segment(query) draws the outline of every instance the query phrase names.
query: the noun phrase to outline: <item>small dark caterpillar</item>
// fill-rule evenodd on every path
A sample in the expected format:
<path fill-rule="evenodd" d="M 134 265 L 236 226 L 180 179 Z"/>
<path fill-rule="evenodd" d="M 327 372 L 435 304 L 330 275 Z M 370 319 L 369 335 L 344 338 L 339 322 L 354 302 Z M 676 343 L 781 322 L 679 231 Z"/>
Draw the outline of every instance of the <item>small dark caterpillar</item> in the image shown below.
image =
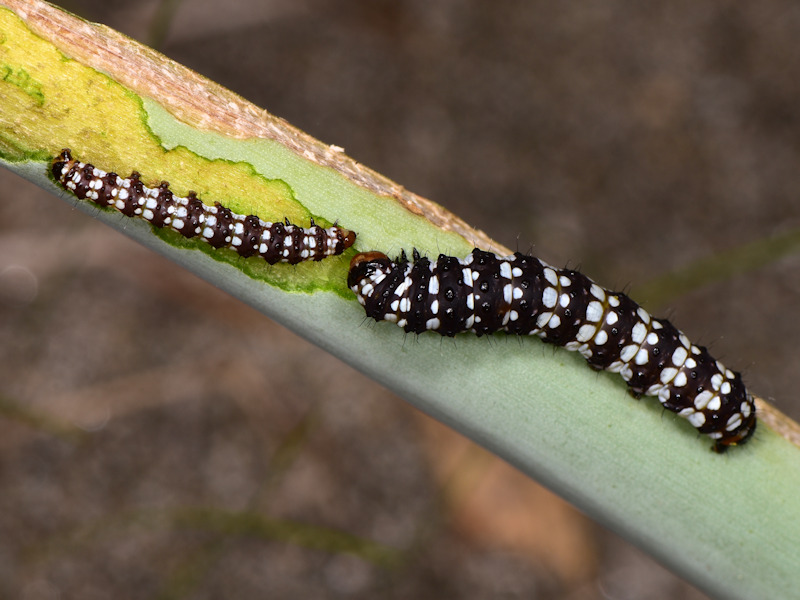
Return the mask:
<path fill-rule="evenodd" d="M 162 182 L 158 188 L 148 188 L 141 183 L 139 173 L 134 171 L 129 178 L 122 179 L 115 173 L 107 173 L 91 165 L 74 160 L 68 148 L 52 161 L 51 170 L 54 178 L 79 198 L 88 199 L 101 206 L 112 206 L 126 216 L 143 218 L 156 227 L 168 226 L 188 238 L 200 236 L 214 248 L 231 247 L 243 257 L 259 255 L 269 264 L 281 262 L 292 264 L 310 260 L 318 261 L 329 256 L 340 254 L 355 243 L 356 233 L 334 225 L 326 229 L 314 224 L 312 218 L 310 228 L 304 229 L 288 222 L 266 222 L 254 215 L 237 214 L 217 203 L 213 206 L 205 205 L 192 191 L 184 198 L 173 195 L 167 182 Z"/>
<path fill-rule="evenodd" d="M 554 268 L 534 257 L 517 253 L 507 258 L 476 249 L 463 260 L 442 255 L 434 262 L 414 252 L 410 263 L 403 252 L 396 262 L 379 252 L 359 253 L 351 261 L 348 283 L 371 319 L 392 321 L 409 332 L 420 333 L 429 329 L 447 337 L 463 331 L 483 335 L 501 331 L 521 335 L 537 335 L 547 342 L 581 353 L 593 369 L 617 372 L 624 378 L 634 396 L 655 395 L 665 408 L 687 419 L 698 431 L 712 437 L 717 452 L 747 441 L 756 428 L 755 405 L 740 376 L 710 356 L 705 347 L 695 345 L 668 321 L 654 318 L 623 293 L 606 290 L 578 271 Z"/>

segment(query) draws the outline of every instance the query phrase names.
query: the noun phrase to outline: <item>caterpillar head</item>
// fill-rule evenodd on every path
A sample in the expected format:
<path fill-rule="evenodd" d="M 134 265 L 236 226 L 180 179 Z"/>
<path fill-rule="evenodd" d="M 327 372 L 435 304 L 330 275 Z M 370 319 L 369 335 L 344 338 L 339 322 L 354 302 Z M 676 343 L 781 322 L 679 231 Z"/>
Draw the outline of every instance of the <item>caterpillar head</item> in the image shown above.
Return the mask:
<path fill-rule="evenodd" d="M 384 253 L 372 251 L 355 255 L 351 261 L 348 276 L 348 287 L 355 292 L 359 299 L 363 296 L 368 296 L 373 284 L 393 268 L 393 263 Z"/>

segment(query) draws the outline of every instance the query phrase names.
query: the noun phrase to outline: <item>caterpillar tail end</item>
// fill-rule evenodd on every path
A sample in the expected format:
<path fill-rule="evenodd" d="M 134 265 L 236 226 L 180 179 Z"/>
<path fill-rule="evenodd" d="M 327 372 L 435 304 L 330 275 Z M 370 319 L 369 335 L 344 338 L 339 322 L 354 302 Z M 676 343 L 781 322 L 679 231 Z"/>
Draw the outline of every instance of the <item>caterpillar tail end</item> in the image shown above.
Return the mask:
<path fill-rule="evenodd" d="M 722 454 L 732 447 L 742 445 L 748 442 L 755 432 L 757 424 L 757 420 L 754 408 L 737 429 L 719 439 L 715 440 L 712 449 L 715 453 Z M 752 398 L 748 397 L 753 407 Z"/>
<path fill-rule="evenodd" d="M 62 177 L 62 172 L 65 166 L 73 161 L 70 149 L 64 148 L 58 156 L 53 159 L 51 166 L 51 171 L 54 178 L 58 181 L 60 181 Z"/>

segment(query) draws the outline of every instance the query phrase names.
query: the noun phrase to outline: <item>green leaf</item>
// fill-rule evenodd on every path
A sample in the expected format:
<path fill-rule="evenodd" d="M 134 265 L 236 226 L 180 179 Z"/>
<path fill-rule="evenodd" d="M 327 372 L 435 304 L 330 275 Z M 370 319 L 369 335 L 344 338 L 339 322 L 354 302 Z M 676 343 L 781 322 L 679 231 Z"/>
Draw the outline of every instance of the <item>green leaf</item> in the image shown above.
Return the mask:
<path fill-rule="evenodd" d="M 188 107 L 182 121 L 174 117 L 179 102 L 165 84 L 163 95 L 122 85 L 130 69 L 145 76 L 147 64 L 114 71 L 107 65 L 85 65 L 52 46 L 53 31 L 32 32 L 13 12 L 1 9 L 2 63 L 7 73 L 26 73 L 0 81 L 0 154 L 8 167 L 168 257 L 361 370 L 425 411 L 485 446 L 558 493 L 603 524 L 631 540 L 707 592 L 722 598 L 791 598 L 800 587 L 800 449 L 762 423 L 751 443 L 720 456 L 710 451 L 710 441 L 650 399 L 632 400 L 619 376 L 591 371 L 579 356 L 530 339 L 456 337 L 444 340 L 435 335 L 407 336 L 392 324 L 365 322 L 363 312 L 344 284 L 349 255 L 312 265 L 270 267 L 228 252 L 218 252 L 110 211 L 101 210 L 61 192 L 46 174 L 50 158 L 67 145 L 78 158 L 124 173 L 136 167 L 147 181 L 169 180 L 179 192 L 194 188 L 205 200 L 224 200 L 227 205 L 268 218 L 336 220 L 359 233 L 355 250 L 379 250 L 392 254 L 415 246 L 425 253 L 465 254 L 483 238 L 437 207 L 362 169 L 334 148 L 328 148 L 231 95 L 232 114 L 252 124 L 253 136 L 242 135 L 215 107 L 191 106 L 216 127 L 202 127 Z M 133 62 L 135 42 L 115 40 Z M 81 35 L 93 35 L 84 23 Z"/>

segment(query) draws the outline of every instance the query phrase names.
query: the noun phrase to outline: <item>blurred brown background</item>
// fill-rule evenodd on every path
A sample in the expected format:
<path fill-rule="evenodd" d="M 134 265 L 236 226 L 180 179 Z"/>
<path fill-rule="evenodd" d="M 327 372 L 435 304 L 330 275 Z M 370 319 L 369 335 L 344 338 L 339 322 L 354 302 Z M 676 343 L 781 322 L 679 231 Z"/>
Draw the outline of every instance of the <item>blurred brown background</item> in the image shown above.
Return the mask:
<path fill-rule="evenodd" d="M 0 598 L 412 598 L 700 599 L 704 596 L 616 537 L 342 364 L 223 294 L 7 172 L 0 174 Z M 532 251 L 552 263 L 576 265 L 609 288 L 642 283 L 707 256 L 798 228 L 800 5 L 789 0 L 645 3 L 261 0 L 218 1 L 130 2 L 61 2 L 66 9 L 142 40 L 406 186 L 444 205 L 506 245 Z M 700 288 L 658 310 L 744 375 L 751 388 L 797 419 L 800 259 L 792 255 L 751 273 Z"/>

